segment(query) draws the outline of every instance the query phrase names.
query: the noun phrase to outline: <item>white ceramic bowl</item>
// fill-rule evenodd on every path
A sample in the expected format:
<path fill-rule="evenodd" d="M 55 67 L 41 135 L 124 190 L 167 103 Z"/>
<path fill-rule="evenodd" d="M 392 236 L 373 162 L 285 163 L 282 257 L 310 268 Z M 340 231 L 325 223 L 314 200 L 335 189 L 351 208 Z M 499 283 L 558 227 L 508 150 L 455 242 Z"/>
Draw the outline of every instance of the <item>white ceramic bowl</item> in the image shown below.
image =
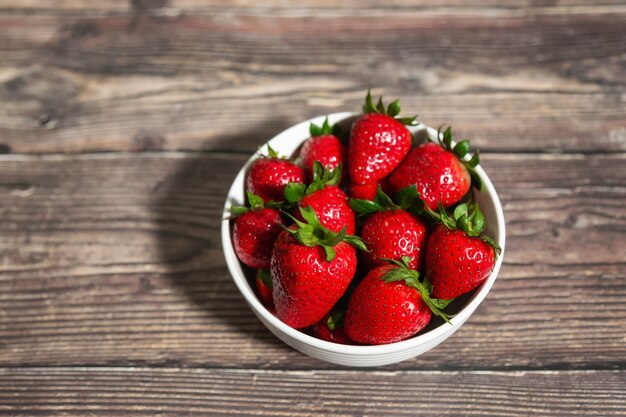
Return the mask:
<path fill-rule="evenodd" d="M 485 215 L 487 222 L 487 234 L 496 240 L 502 249 L 493 271 L 488 278 L 471 296 L 451 320 L 451 324 L 444 323 L 412 338 L 391 344 L 372 346 L 357 346 L 332 343 L 315 338 L 290 327 L 282 322 L 265 308 L 258 299 L 243 271 L 232 245 L 230 221 L 224 219 L 222 223 L 222 244 L 227 265 L 235 283 L 255 314 L 268 329 L 281 340 L 295 349 L 312 357 L 335 364 L 358 367 L 367 367 L 384 365 L 398 362 L 415 357 L 433 348 L 453 334 L 471 315 L 487 295 L 495 281 L 502 262 L 505 244 L 505 225 L 502 208 L 496 192 L 489 178 L 479 165 L 476 169 L 484 184 L 484 192 L 476 192 L 475 198 Z M 309 136 L 309 126 L 311 122 L 321 126 L 326 116 L 320 116 L 290 127 L 270 140 L 269 144 L 282 155 L 292 155 Z M 231 205 L 244 204 L 244 194 L 245 176 L 249 166 L 260 155 L 254 154 L 238 173 L 229 191 L 224 208 L 224 218 L 229 217 Z M 437 131 L 422 125 L 408 128 L 417 137 L 436 139 Z M 347 127 L 356 114 L 343 112 L 327 115 L 331 124 L 343 122 Z M 262 152 L 267 152 L 266 147 L 261 147 Z"/>

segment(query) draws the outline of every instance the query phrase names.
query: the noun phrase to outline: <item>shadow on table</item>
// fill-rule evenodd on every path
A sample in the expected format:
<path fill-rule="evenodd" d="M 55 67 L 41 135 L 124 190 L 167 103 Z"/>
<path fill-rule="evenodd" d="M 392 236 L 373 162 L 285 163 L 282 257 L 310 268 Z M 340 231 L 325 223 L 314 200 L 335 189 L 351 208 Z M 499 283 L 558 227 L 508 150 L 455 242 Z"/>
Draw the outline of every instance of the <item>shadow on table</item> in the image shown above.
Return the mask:
<path fill-rule="evenodd" d="M 153 206 L 158 228 L 159 261 L 166 266 L 172 287 L 182 291 L 195 306 L 203 310 L 211 320 L 201 322 L 208 327 L 199 331 L 206 335 L 220 337 L 220 333 L 230 337 L 234 334 L 251 335 L 256 340 L 280 344 L 253 314 L 236 287 L 229 274 L 223 255 L 220 231 L 223 206 L 228 189 L 236 174 L 249 156 L 245 154 L 211 153 L 213 147 L 221 149 L 228 143 L 246 140 L 250 142 L 251 137 L 258 137 L 256 142 L 261 144 L 286 127 L 288 122 L 274 120 L 256 130 L 222 138 L 207 145 L 204 152 L 184 155 L 176 165 L 176 169 L 153 190 Z"/>

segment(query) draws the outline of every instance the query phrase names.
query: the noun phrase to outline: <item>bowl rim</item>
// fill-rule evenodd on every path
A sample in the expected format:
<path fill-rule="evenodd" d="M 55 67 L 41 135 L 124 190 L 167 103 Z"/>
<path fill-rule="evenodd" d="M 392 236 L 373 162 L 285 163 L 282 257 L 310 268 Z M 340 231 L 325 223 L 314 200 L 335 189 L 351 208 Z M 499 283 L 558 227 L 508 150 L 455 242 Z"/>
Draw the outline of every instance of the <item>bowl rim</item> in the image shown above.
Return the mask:
<path fill-rule="evenodd" d="M 260 152 L 255 152 L 246 162 L 236 175 L 229 189 L 224 206 L 221 229 L 221 237 L 224 254 L 229 272 L 233 280 L 246 301 L 257 315 L 288 336 L 301 342 L 322 350 L 339 354 L 349 354 L 359 356 L 366 356 L 391 353 L 408 350 L 434 341 L 451 331 L 455 331 L 468 319 L 490 291 L 496 279 L 502 264 L 505 247 L 505 224 L 503 211 L 500 200 L 491 180 L 479 164 L 475 170 L 483 182 L 486 193 L 490 195 L 494 204 L 498 234 L 495 238 L 502 250 L 491 273 L 479 290 L 465 306 L 450 320 L 450 324 L 444 323 L 429 331 L 402 341 L 380 345 L 345 345 L 322 340 L 306 334 L 287 325 L 269 311 L 260 301 L 247 281 L 233 247 L 231 238 L 230 219 L 231 196 L 239 191 L 235 188 L 240 176 L 244 176 L 251 163 L 260 156 Z M 276 141 L 285 136 L 292 136 L 306 124 L 307 130 L 310 123 L 321 124 L 327 116 L 331 124 L 359 115 L 353 112 L 339 112 L 314 117 L 296 124 L 282 131 L 259 147 L 261 149 L 268 143 Z M 425 128 L 430 138 L 437 136 L 437 130 L 421 123 L 418 127 Z M 299 138 L 300 144 L 309 137 Z"/>

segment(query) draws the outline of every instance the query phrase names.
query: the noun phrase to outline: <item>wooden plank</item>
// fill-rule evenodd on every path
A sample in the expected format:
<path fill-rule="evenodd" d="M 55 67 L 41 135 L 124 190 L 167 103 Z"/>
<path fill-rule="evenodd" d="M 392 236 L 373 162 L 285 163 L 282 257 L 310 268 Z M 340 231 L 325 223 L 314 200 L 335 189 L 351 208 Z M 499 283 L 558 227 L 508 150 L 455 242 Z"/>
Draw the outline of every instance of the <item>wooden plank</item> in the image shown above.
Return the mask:
<path fill-rule="evenodd" d="M 231 281 L 222 256 L 219 224 L 225 191 L 246 157 L 229 154 L 166 153 L 35 156 L 4 156 L 0 158 L 0 360 L 1 366 L 150 364 L 161 365 L 316 369 L 333 368 L 289 349 L 272 336 L 255 318 Z M 489 297 L 465 326 L 441 346 L 420 358 L 398 365 L 405 369 L 533 369 L 546 368 L 623 369 L 626 327 L 624 264 L 626 258 L 625 155 L 525 155 L 485 154 L 484 165 L 494 178 L 505 207 L 508 236 L 506 262 Z"/>
<path fill-rule="evenodd" d="M 250 152 L 278 131 L 311 116 L 337 111 L 359 110 L 366 88 L 382 86 L 374 92 L 400 98 L 406 110 L 419 113 L 421 121 L 434 126 L 449 123 L 484 150 L 499 151 L 609 152 L 626 150 L 626 105 L 623 92 L 626 10 L 603 14 L 579 13 L 568 15 L 511 12 L 505 16 L 412 13 L 354 17 L 342 14 L 307 17 L 296 15 L 265 17 L 234 15 L 228 19 L 221 15 L 164 17 L 160 19 L 135 19 L 132 14 L 90 17 L 0 15 L 0 135 L 0 150 L 17 153 L 74 152 L 117 150 L 209 150 Z"/>
<path fill-rule="evenodd" d="M 323 371 L 297 372 L 251 370 L 238 371 L 189 369 L 130 369 L 126 368 L 100 369 L 80 368 L 8 369 L 0 369 L 0 411 L 14 416 L 23 415 L 61 414 L 66 416 L 89 415 L 131 415 L 138 416 L 171 415 L 183 416 L 198 415 L 295 416 L 331 415 L 336 416 L 446 416 L 455 415 L 502 416 L 560 416 L 581 415 L 623 416 L 626 411 L 626 372 L 374 372 Z"/>
<path fill-rule="evenodd" d="M 0 0 L 0 12 L 38 12 L 44 14 L 63 14 L 80 12 L 95 13 L 122 13 L 134 10 L 159 15 L 177 13 L 208 13 L 226 9 L 244 13 L 254 13 L 270 11 L 285 11 L 314 13 L 327 10 L 335 13 L 347 10 L 354 12 L 379 9 L 404 11 L 449 8 L 455 11 L 466 9 L 472 11 L 484 9 L 490 10 L 533 9 L 544 9 L 568 12 L 577 11 L 571 7 L 600 10 L 608 6 L 624 6 L 620 0 L 597 0 L 591 5 L 586 0 L 510 0 L 505 3 L 497 0 L 466 1 L 460 0 L 422 0 L 418 2 L 410 0 L 390 0 L 383 5 L 374 0 L 350 0 L 346 1 L 326 0 L 304 0 L 286 3 L 269 0 L 252 1 L 248 0 L 231 1 L 225 0 L 106 0 L 95 2 L 88 0 L 57 0 L 52 8 L 50 3 L 43 0 Z"/>

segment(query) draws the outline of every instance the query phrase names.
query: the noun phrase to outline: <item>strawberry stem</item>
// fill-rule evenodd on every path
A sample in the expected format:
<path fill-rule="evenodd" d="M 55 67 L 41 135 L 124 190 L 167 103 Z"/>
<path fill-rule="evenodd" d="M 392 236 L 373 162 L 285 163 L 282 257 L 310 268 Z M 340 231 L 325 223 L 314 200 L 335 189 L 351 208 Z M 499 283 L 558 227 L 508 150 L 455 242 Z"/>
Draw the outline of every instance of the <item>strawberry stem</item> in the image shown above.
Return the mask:
<path fill-rule="evenodd" d="M 311 123 L 309 128 L 310 136 L 314 137 L 326 135 L 333 135 L 338 137 L 341 136 L 341 129 L 339 125 L 335 124 L 331 126 L 328 121 L 328 117 L 326 117 L 321 127 L 312 123 Z"/>
<path fill-rule="evenodd" d="M 474 153 L 468 161 L 466 157 L 469 153 L 471 145 L 469 140 L 466 139 L 459 142 L 453 147 L 452 145 L 453 139 L 452 129 L 450 125 L 445 131 L 441 132 L 442 127 L 439 128 L 437 134 L 437 139 L 440 145 L 446 150 L 453 153 L 465 167 L 468 171 L 472 180 L 472 185 L 479 190 L 483 191 L 483 185 L 482 181 L 476 172 L 475 169 L 479 162 L 479 149 Z"/>
<path fill-rule="evenodd" d="M 342 168 L 340 164 L 334 169 L 325 168 L 322 164 L 317 161 L 314 161 L 313 168 L 313 181 L 308 187 L 302 183 L 288 183 L 284 190 L 284 195 L 285 199 L 288 203 L 293 205 L 297 203 L 304 197 L 322 189 L 326 186 L 335 186 L 339 184 L 341 177 Z"/>

